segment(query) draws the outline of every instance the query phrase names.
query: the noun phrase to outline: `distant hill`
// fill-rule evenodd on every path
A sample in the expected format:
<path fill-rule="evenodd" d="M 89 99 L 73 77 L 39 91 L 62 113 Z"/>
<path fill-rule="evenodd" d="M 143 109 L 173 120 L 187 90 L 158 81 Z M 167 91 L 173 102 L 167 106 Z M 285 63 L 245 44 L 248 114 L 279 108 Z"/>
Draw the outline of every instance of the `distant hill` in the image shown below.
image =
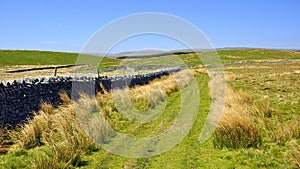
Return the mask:
<path fill-rule="evenodd" d="M 124 52 L 111 55 L 114 56 L 118 58 L 118 59 L 133 58 L 139 58 L 144 57 L 142 58 L 155 57 L 165 56 L 174 55 L 186 54 L 208 51 L 210 50 L 204 49 L 193 49 L 195 50 L 189 49 L 183 49 L 181 50 L 172 50 L 168 51 L 156 50 L 140 50 L 138 51 Z"/>
<path fill-rule="evenodd" d="M 168 51 L 154 50 L 140 50 L 138 51 L 124 52 L 110 55 L 119 59 L 132 58 L 143 58 L 158 57 L 163 56 L 178 55 L 185 54 L 198 53 L 203 52 L 212 51 L 212 49 L 184 49 L 180 50 L 172 50 Z M 239 54 L 242 56 L 244 55 L 243 52 L 247 53 L 250 51 L 264 51 L 268 54 L 275 53 L 276 57 L 280 57 L 277 55 L 281 54 L 284 55 L 284 52 L 279 52 L 282 51 L 286 51 L 288 52 L 285 54 L 292 55 L 288 51 L 297 52 L 299 52 L 300 50 L 294 49 L 269 49 L 259 48 L 239 47 L 227 47 L 223 48 L 217 48 L 213 51 L 217 51 L 219 55 L 221 55 L 225 53 L 219 51 L 227 51 L 235 53 L 240 50 Z M 257 53 L 256 55 L 262 55 Z"/>

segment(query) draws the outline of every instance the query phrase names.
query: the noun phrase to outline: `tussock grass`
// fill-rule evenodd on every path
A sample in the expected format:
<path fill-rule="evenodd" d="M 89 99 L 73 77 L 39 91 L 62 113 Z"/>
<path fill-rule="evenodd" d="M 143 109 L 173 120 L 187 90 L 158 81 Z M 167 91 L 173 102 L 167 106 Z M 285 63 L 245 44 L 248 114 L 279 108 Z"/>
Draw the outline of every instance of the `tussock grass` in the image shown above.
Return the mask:
<path fill-rule="evenodd" d="M 128 101 L 126 97 L 128 97 L 131 104 L 138 110 L 144 112 L 150 108 L 154 108 L 157 104 L 166 100 L 166 96 L 170 95 L 172 93 L 177 91 L 181 88 L 186 87 L 191 81 L 193 77 L 193 73 L 189 70 L 183 70 L 170 76 L 164 77 L 154 80 L 147 85 L 141 86 L 136 86 L 130 89 L 128 88 L 122 90 L 118 89 L 111 92 L 104 91 L 104 93 L 97 96 L 97 101 L 102 112 L 106 117 L 110 117 L 111 112 L 116 112 L 117 110 L 113 103 L 113 102 L 117 102 L 120 104 L 128 104 Z M 123 105 L 125 110 L 127 105 Z"/>
<path fill-rule="evenodd" d="M 293 134 L 293 138 L 298 139 L 300 138 L 300 117 L 297 118 L 292 122 L 290 126 L 292 126 L 290 128 Z"/>
<path fill-rule="evenodd" d="M 11 132 L 11 136 L 14 140 L 15 144 L 13 149 L 30 149 L 39 146 L 45 145 L 48 148 L 32 159 L 33 168 L 66 168 L 78 165 L 83 154 L 89 153 L 97 149 L 96 145 L 93 142 L 85 133 L 80 126 L 79 122 L 75 116 L 75 110 L 80 104 L 78 103 L 70 104 L 64 104 L 55 109 L 49 104 L 45 103 L 41 105 L 41 110 L 33 116 L 35 117 L 17 131 Z M 66 94 L 61 94 L 63 100 L 66 103 L 70 101 Z M 82 98 L 79 103 L 81 103 L 91 102 L 86 98 Z M 84 104 L 85 110 L 91 108 L 86 104 Z"/>
<path fill-rule="evenodd" d="M 225 147 L 230 148 L 242 148 L 257 147 L 261 144 L 262 140 L 260 133 L 258 128 L 254 122 L 251 117 L 251 113 L 250 109 L 253 105 L 253 98 L 248 95 L 249 94 L 243 93 L 239 93 L 235 92 L 232 88 L 227 88 L 226 92 L 227 100 L 226 98 L 225 112 L 221 120 L 214 133 L 214 143 L 215 147 L 221 148 Z"/>
<path fill-rule="evenodd" d="M 142 102 L 146 102 L 146 104 L 149 108 L 149 106 L 153 107 L 159 102 L 164 101 L 166 96 L 170 95 L 172 93 L 177 91 L 181 88 L 183 88 L 187 86 L 191 81 L 193 77 L 193 73 L 189 70 L 184 70 L 170 76 L 159 79 L 152 81 L 149 85 L 143 86 L 137 86 L 130 90 L 129 95 L 130 98 L 133 104 L 136 103 Z"/>
<path fill-rule="evenodd" d="M 5 125 L 0 124 L 0 146 L 4 143 L 5 139 L 5 136 L 7 132 L 7 127 L 3 126 Z"/>
<path fill-rule="evenodd" d="M 225 147 L 230 148 L 247 148 L 252 147 L 256 148 L 262 145 L 262 141 L 269 142 L 273 142 L 279 144 L 284 144 L 288 141 L 292 139 L 298 139 L 300 131 L 300 122 L 299 117 L 289 121 L 285 121 L 280 118 L 271 108 L 269 103 L 265 101 L 255 102 L 253 98 L 247 93 L 243 92 L 237 92 L 229 87 L 226 92 L 226 100 L 225 111 L 221 120 L 213 136 L 213 140 L 215 147 L 221 148 Z"/>
<path fill-rule="evenodd" d="M 0 125 L 0 155 L 5 154 L 7 153 L 10 146 L 11 146 L 12 142 L 10 138 L 9 133 L 8 126 L 1 124 Z"/>
<path fill-rule="evenodd" d="M 269 140 L 278 144 L 284 144 L 288 141 L 289 141 L 293 139 L 299 139 L 300 133 L 300 121 L 299 117 L 291 120 L 289 121 L 284 121 L 278 118 L 280 117 L 276 116 L 275 116 L 271 119 L 267 119 L 265 125 L 267 136 L 267 137 Z"/>
<path fill-rule="evenodd" d="M 49 126 L 51 122 L 48 114 L 47 114 L 42 111 L 41 110 L 39 115 L 35 114 L 34 118 L 27 124 L 26 124 L 19 129 L 15 130 L 13 130 L 10 134 L 12 139 L 14 140 L 15 144 L 13 148 L 19 148 L 28 149 L 43 145 L 44 144 L 42 140 L 43 134 L 44 133 L 48 132 Z"/>
<path fill-rule="evenodd" d="M 292 167 L 295 168 L 300 168 L 300 149 L 299 140 L 295 139 L 292 139 L 292 140 L 288 142 L 287 147 L 290 149 L 287 152 L 286 156 L 291 164 L 293 164 Z"/>
<path fill-rule="evenodd" d="M 82 93 L 81 98 L 83 98 L 77 101 L 79 102 L 75 103 L 76 111 L 76 116 L 79 122 L 80 122 L 80 126 L 79 127 L 83 129 L 92 139 L 98 143 L 100 142 L 104 142 L 106 137 L 110 136 L 111 132 L 106 121 L 104 119 L 104 113 L 107 113 L 111 111 L 102 112 L 102 110 L 100 114 L 100 109 L 99 105 L 95 99 L 88 96 Z M 103 102 L 101 102 L 101 106 L 110 107 L 110 106 L 104 104 L 109 102 L 103 99 Z M 107 94 L 107 92 L 103 98 L 106 98 Z M 101 94 L 96 95 L 99 97 Z M 93 126 L 92 128 L 89 126 Z M 100 139 L 102 140 L 97 140 Z"/>
<path fill-rule="evenodd" d="M 288 156 L 290 157 L 295 166 L 295 167 L 300 168 L 300 148 L 299 144 L 294 144 L 289 152 Z"/>

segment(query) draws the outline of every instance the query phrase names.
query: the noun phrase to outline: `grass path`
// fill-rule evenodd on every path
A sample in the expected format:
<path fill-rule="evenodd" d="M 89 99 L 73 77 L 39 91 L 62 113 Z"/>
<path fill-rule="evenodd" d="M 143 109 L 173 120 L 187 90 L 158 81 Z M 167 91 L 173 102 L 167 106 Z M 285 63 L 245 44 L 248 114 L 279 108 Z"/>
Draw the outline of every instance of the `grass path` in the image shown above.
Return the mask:
<path fill-rule="evenodd" d="M 92 153 L 92 155 L 87 155 L 82 159 L 88 164 L 79 168 L 275 168 L 289 168 L 293 166 L 292 163 L 285 154 L 290 150 L 287 146 L 282 146 L 271 143 L 265 143 L 265 146 L 258 149 L 253 148 L 239 149 L 218 149 L 213 146 L 212 138 L 203 144 L 200 144 L 198 138 L 205 119 L 209 110 L 210 102 L 209 95 L 209 91 L 207 83 L 210 80 L 206 74 L 196 74 L 197 79 L 201 93 L 200 111 L 192 129 L 186 137 L 176 146 L 172 149 L 160 155 L 148 158 L 132 159 L 123 157 L 107 152 L 102 149 L 100 151 Z M 177 92 L 170 95 L 168 105 L 163 116 L 170 116 L 169 119 L 171 119 L 172 115 L 169 107 L 175 108 L 180 102 L 180 96 Z M 159 125 L 151 127 L 157 131 L 157 127 L 162 127 Z M 164 119 L 157 119 L 160 125 L 159 121 Z M 141 133 L 138 135 L 142 135 L 145 133 Z M 171 121 L 167 121 L 169 124 Z"/>
<path fill-rule="evenodd" d="M 183 168 L 188 165 L 192 166 L 193 160 L 189 160 L 191 155 L 196 154 L 194 151 L 201 147 L 198 142 L 199 132 L 204 123 L 204 120 L 208 112 L 210 103 L 208 92 L 208 88 L 207 84 L 209 79 L 206 74 L 198 74 L 196 77 L 198 82 L 199 88 L 201 92 L 201 102 L 200 111 L 192 130 L 188 135 L 181 143 L 174 148 L 160 155 L 153 157 L 149 158 L 135 159 L 127 158 L 115 155 L 102 150 L 95 152 L 90 156 L 86 156 L 82 159 L 87 161 L 88 165 L 82 167 L 85 168 L 121 168 L 126 167 L 131 168 L 135 167 L 150 168 L 160 168 L 164 166 L 168 168 L 173 167 Z M 168 99 L 167 105 L 164 113 L 157 119 L 153 125 L 149 126 L 144 126 L 146 130 L 140 127 L 138 135 L 140 136 L 145 135 L 153 130 L 159 133 L 167 127 L 172 121 L 176 115 L 175 111 L 180 109 L 181 96 L 179 92 L 175 92 L 170 95 Z"/>

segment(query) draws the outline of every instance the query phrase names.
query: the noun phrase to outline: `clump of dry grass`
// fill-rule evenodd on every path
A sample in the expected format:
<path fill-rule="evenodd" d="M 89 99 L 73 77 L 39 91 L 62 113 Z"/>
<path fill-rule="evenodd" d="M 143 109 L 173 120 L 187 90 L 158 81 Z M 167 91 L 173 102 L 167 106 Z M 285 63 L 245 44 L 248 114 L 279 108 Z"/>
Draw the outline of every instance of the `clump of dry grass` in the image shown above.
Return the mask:
<path fill-rule="evenodd" d="M 278 118 L 280 117 L 273 115 L 275 116 L 271 119 L 268 119 L 265 125 L 266 129 L 267 137 L 268 135 L 269 140 L 275 142 L 279 144 L 284 144 L 288 141 L 293 139 L 299 139 L 300 137 L 300 118 L 296 118 L 289 121 L 283 121 Z"/>
<path fill-rule="evenodd" d="M 274 119 L 270 120 L 266 123 L 266 132 L 268 136 L 268 138 L 272 141 L 280 144 L 284 144 L 287 141 L 293 138 L 293 134 L 290 127 L 287 123 L 281 122 L 276 116 Z M 273 120 L 276 119 L 278 120 Z"/>
<path fill-rule="evenodd" d="M 298 139 L 300 138 L 300 117 L 298 117 L 291 123 L 290 127 L 291 126 L 290 128 L 293 134 L 293 138 Z"/>
<path fill-rule="evenodd" d="M 5 154 L 8 152 L 9 148 L 11 145 L 12 144 L 9 134 L 8 126 L 4 125 L 0 123 L 0 155 Z"/>
<path fill-rule="evenodd" d="M 113 93 L 115 100 L 113 101 L 117 101 L 121 103 L 124 103 L 126 99 L 123 97 L 129 97 L 130 103 L 136 108 L 140 111 L 146 111 L 149 107 L 153 108 L 160 102 L 162 102 L 166 100 L 166 96 L 170 95 L 172 93 L 177 91 L 181 88 L 185 88 L 186 86 L 190 84 L 193 78 L 193 73 L 189 70 L 182 70 L 182 71 L 175 73 L 170 76 L 163 77 L 159 79 L 154 80 L 147 85 L 143 86 L 135 86 L 134 88 L 122 90 L 114 90 Z"/>
<path fill-rule="evenodd" d="M 109 137 L 112 133 L 111 128 L 110 130 L 109 126 L 105 120 L 105 113 L 110 113 L 114 110 L 111 110 L 112 104 L 107 100 L 106 100 L 109 95 L 106 93 L 102 95 L 100 94 L 96 95 L 99 97 L 102 97 L 102 101 L 100 105 L 106 107 L 105 112 L 100 110 L 105 110 L 100 107 L 99 106 L 97 100 L 86 95 L 80 95 L 82 96 L 80 97 L 85 99 L 81 99 L 75 104 L 76 110 L 76 116 L 79 122 L 80 122 L 80 126 L 88 135 L 93 140 L 97 143 L 100 143 L 105 142 L 106 137 Z"/>
<path fill-rule="evenodd" d="M 274 142 L 278 144 L 284 144 L 288 141 L 294 138 L 297 139 L 300 137 L 300 118 L 293 118 L 292 120 L 286 121 L 282 120 L 279 116 L 274 113 L 274 110 L 272 110 L 269 103 L 265 101 L 259 102 L 255 102 L 253 98 L 248 94 L 244 92 L 236 92 L 231 88 L 227 88 L 226 95 L 227 96 L 226 100 L 225 111 L 222 118 L 219 123 L 214 133 L 214 143 L 215 147 L 221 148 L 225 147 L 230 148 L 253 147 L 257 147 L 261 144 L 263 140 L 269 142 L 269 141 Z"/>
<path fill-rule="evenodd" d="M 248 95 L 249 94 L 243 93 L 239 93 L 235 92 L 232 88 L 227 88 L 226 93 L 227 98 L 226 100 L 225 111 L 221 120 L 214 133 L 214 143 L 215 147 L 221 148 L 225 147 L 230 148 L 240 148 L 257 147 L 261 144 L 262 140 L 261 136 L 259 132 L 258 128 L 252 119 L 251 114 L 250 107 L 253 106 L 253 98 Z"/>
<path fill-rule="evenodd" d="M 30 123 L 23 125 L 20 129 L 14 130 L 10 133 L 11 137 L 15 143 L 14 148 L 21 148 L 28 149 L 43 145 L 45 144 L 42 140 L 43 134 L 44 133 L 48 132 L 49 128 L 48 126 L 49 126 L 51 122 L 48 115 L 42 111 L 41 110 L 39 115 L 38 116 L 35 112 L 35 115 L 33 119 L 28 122 Z"/>
<path fill-rule="evenodd" d="M 0 147 L 2 145 L 5 139 L 5 134 L 7 131 L 7 129 L 4 125 L 0 124 Z"/>
<path fill-rule="evenodd" d="M 299 146 L 296 150 L 296 147 L 291 154 L 292 160 L 293 160 L 296 167 L 299 168 L 300 168 L 300 151 Z"/>
<path fill-rule="evenodd" d="M 137 120 L 138 122 L 139 120 L 144 122 L 149 120 L 151 118 L 148 113 L 154 114 L 156 106 L 161 103 L 165 101 L 167 96 L 173 92 L 178 91 L 180 86 L 185 87 L 193 80 L 193 73 L 188 70 L 184 70 L 173 74 L 169 76 L 165 76 L 158 79 L 152 80 L 149 84 L 142 86 L 136 86 L 132 88 L 126 88 L 122 90 L 114 90 L 110 92 L 104 90 L 103 93 L 97 95 L 96 99 L 101 113 L 109 123 L 116 130 L 120 131 L 133 123 L 130 122 Z M 183 79 L 180 81 L 176 81 L 176 79 Z M 100 84 L 102 87 L 103 89 L 103 84 Z M 131 118 L 131 121 L 127 120 Z"/>
<path fill-rule="evenodd" d="M 117 111 L 115 106 L 113 102 L 112 103 L 113 97 L 112 93 L 107 91 L 102 84 L 100 84 L 102 89 L 104 90 L 103 93 L 98 93 L 96 99 L 101 112 L 103 116 L 107 118 L 108 119 L 110 119 L 112 114 L 112 112 Z"/>
<path fill-rule="evenodd" d="M 11 133 L 11 137 L 14 139 L 15 143 L 14 148 L 19 148 L 28 149 L 33 148 L 37 146 L 45 145 L 48 149 L 41 155 L 34 157 L 32 161 L 34 168 L 50 168 L 59 168 L 63 165 L 70 167 L 71 166 L 78 164 L 82 155 L 88 153 L 89 153 L 97 148 L 93 142 L 86 134 L 82 129 L 78 120 L 75 116 L 76 108 L 80 105 L 79 103 L 69 104 L 62 105 L 55 109 L 49 104 L 45 103 L 41 105 L 41 109 L 28 123 L 21 127 L 19 131 L 15 131 Z M 90 98 L 81 98 L 80 101 L 86 103 L 85 105 L 80 108 L 85 107 L 83 111 L 91 108 L 92 104 L 88 104 L 85 102 L 90 102 Z M 70 100 L 66 97 L 61 99 L 67 99 L 68 102 Z M 61 94 L 65 96 L 67 95 Z"/>
<path fill-rule="evenodd" d="M 300 146 L 297 142 L 296 144 L 296 140 L 292 140 L 290 143 L 289 148 L 290 146 L 290 149 L 287 154 L 287 155 L 291 161 L 295 166 L 296 168 L 300 168 Z"/>

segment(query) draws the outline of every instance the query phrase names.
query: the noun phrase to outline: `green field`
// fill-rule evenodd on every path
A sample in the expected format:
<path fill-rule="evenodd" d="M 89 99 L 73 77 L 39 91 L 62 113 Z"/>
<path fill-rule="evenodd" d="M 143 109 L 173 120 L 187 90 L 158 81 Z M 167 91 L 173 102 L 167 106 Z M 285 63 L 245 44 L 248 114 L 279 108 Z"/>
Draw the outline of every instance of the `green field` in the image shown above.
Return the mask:
<path fill-rule="evenodd" d="M 0 66 L 21 65 L 58 65 L 75 64 L 78 56 L 78 54 L 74 53 L 53 52 L 47 51 L 40 51 L 20 50 L 0 50 Z"/>
<path fill-rule="evenodd" d="M 45 51 L 44 51 L 22 50 L 0 50 L 0 67 L 3 66 L 29 65 L 34 65 L 38 66 L 47 65 L 61 65 L 76 64 L 78 58 L 80 54 L 74 53 L 57 52 Z M 85 55 L 81 55 L 80 58 L 82 59 L 86 59 L 85 63 L 93 63 L 92 60 L 97 60 L 97 61 L 101 60 L 101 64 L 99 65 L 99 69 L 103 70 L 104 69 L 116 66 L 118 66 L 120 62 L 119 60 L 113 58 L 103 57 L 102 61 L 99 57 Z"/>
<path fill-rule="evenodd" d="M 208 141 L 203 144 L 199 144 L 199 134 L 203 125 L 209 109 L 210 103 L 209 88 L 208 86 L 209 78 L 207 74 L 199 71 L 199 67 L 193 68 L 197 80 L 201 95 L 200 110 L 192 129 L 184 139 L 179 144 L 169 151 L 153 157 L 136 159 L 122 157 L 108 152 L 101 148 L 90 153 L 86 153 L 73 165 L 67 165 L 76 168 L 283 168 L 300 168 L 300 62 L 295 60 L 300 60 L 300 53 L 293 51 L 276 50 L 254 49 L 244 49 L 242 50 L 222 50 L 217 52 L 224 63 L 244 61 L 255 63 L 256 64 L 230 65 L 224 66 L 226 76 L 227 84 L 235 90 L 234 96 L 226 96 L 230 99 L 237 100 L 232 103 L 228 103 L 228 107 L 235 107 L 237 103 L 241 108 L 234 109 L 235 113 L 241 113 L 242 119 L 250 122 L 255 130 L 259 135 L 259 144 L 251 144 L 251 142 L 245 146 L 236 147 L 230 146 L 217 146 L 215 140 L 216 138 L 214 134 Z M 180 91 L 174 91 L 167 98 L 167 103 L 165 111 L 153 122 L 140 125 L 136 125 L 116 112 L 109 114 L 110 120 L 114 124 L 118 131 L 130 134 L 137 137 L 143 137 L 150 133 L 155 135 L 165 130 L 173 123 L 176 116 L 176 111 L 180 109 L 181 95 Z M 31 168 L 33 159 L 42 152 L 48 152 L 49 145 L 36 146 L 35 148 L 11 150 L 7 155 L 0 155 L 0 168 Z M 177 59 L 173 61 L 171 57 L 166 56 L 149 59 L 125 60 L 121 61 L 109 58 L 105 58 L 104 63 L 110 66 L 121 64 L 133 65 L 140 64 L 148 64 L 171 65 L 182 63 Z M 229 138 L 234 141 L 243 139 L 243 134 L 250 137 L 253 135 L 251 131 L 247 132 L 250 127 L 234 125 L 233 133 L 238 133 L 240 137 Z M 194 66 L 202 63 L 195 54 L 179 55 L 186 65 Z M 0 57 L 2 61 L 10 55 L 2 53 Z M 276 65 L 258 61 L 268 61 L 277 62 Z M 294 61 L 289 63 L 279 62 L 285 60 Z M 2 65 L 8 65 L 13 64 L 12 61 Z M 65 54 L 70 56 L 76 57 L 72 54 Z M 244 130 L 238 130 L 240 126 Z M 35 59 L 41 55 L 36 55 Z M 230 119 L 234 122 L 236 119 Z M 1 142 L 10 142 L 6 140 Z M 161 106 L 159 102 L 157 106 Z"/>

